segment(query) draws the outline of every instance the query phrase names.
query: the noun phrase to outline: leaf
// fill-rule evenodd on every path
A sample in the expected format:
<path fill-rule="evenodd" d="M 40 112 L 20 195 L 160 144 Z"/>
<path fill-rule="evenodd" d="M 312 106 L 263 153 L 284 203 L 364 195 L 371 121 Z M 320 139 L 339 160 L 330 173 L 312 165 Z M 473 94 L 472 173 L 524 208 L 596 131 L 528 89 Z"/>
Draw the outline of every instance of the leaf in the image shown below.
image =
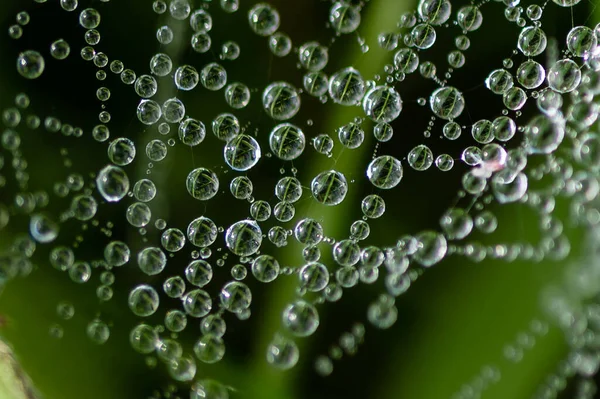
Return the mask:
<path fill-rule="evenodd" d="M 35 390 L 29 378 L 24 372 L 15 357 L 11 349 L 7 344 L 0 340 L 0 398 L 5 399 L 41 399 Z"/>

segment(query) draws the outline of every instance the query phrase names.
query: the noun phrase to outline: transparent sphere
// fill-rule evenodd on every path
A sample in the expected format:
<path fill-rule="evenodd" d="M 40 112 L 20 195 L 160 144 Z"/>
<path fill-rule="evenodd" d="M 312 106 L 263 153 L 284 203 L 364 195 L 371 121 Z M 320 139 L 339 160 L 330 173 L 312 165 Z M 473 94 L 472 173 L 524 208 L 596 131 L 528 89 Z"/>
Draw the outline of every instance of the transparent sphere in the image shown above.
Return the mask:
<path fill-rule="evenodd" d="M 100 23 L 101 19 L 100 13 L 96 10 L 92 8 L 89 8 L 84 10 L 80 13 L 79 22 L 82 27 L 86 29 L 94 29 L 98 27 Z"/>
<path fill-rule="evenodd" d="M 156 102 L 152 100 L 142 99 L 138 105 L 137 112 L 137 116 L 140 122 L 146 125 L 152 125 L 158 122 L 162 115 L 162 109 L 160 105 Z"/>
<path fill-rule="evenodd" d="M 212 121 L 212 129 L 214 134 L 217 138 L 226 142 L 230 141 L 234 137 L 239 134 L 241 129 L 239 121 L 235 115 L 228 113 L 224 113 L 219 115 Z"/>
<path fill-rule="evenodd" d="M 546 90 L 542 90 L 539 95 L 536 104 L 539 110 L 545 114 L 553 116 L 558 115 L 559 110 L 560 111 L 563 104 L 563 98 L 562 94 L 557 92 L 553 90 L 548 89 Z"/>
<path fill-rule="evenodd" d="M 528 185 L 528 177 L 523 173 L 517 173 L 516 175 L 511 171 L 507 169 L 504 169 L 493 176 L 491 180 L 491 186 L 495 199 L 501 204 L 514 202 L 519 200 L 524 196 L 527 191 Z"/>
<path fill-rule="evenodd" d="M 130 164 L 134 160 L 136 153 L 136 148 L 133 142 L 126 138 L 117 138 L 110 143 L 108 149 L 108 156 L 111 162 L 119 166 L 124 166 Z"/>
<path fill-rule="evenodd" d="M 299 59 L 301 66 L 310 71 L 318 71 L 323 69 L 327 64 L 329 58 L 328 53 L 327 47 L 321 45 L 317 42 L 309 42 L 302 45 L 299 50 Z"/>
<path fill-rule="evenodd" d="M 167 263 L 167 259 L 165 254 L 160 248 L 154 247 L 148 247 L 141 250 L 138 254 L 137 259 L 138 265 L 141 271 L 148 275 L 156 275 L 161 273 L 165 268 Z"/>
<path fill-rule="evenodd" d="M 187 237 L 191 244 L 200 248 L 208 247 L 214 243 L 217 237 L 218 232 L 216 224 L 210 219 L 206 217 L 200 217 L 190 222 L 187 229 Z"/>
<path fill-rule="evenodd" d="M 98 190 L 104 199 L 109 202 L 118 202 L 128 193 L 130 185 L 128 177 L 125 171 L 119 167 L 112 165 L 107 165 L 99 172 L 95 182 Z"/>
<path fill-rule="evenodd" d="M 206 128 L 204 124 L 200 121 L 192 118 L 187 118 L 179 124 L 178 132 L 178 136 L 181 142 L 186 145 L 193 147 L 201 143 L 204 139 L 206 135 Z"/>
<path fill-rule="evenodd" d="M 512 87 L 506 91 L 503 95 L 503 103 L 508 110 L 516 111 L 521 109 L 525 105 L 527 98 L 527 94 L 522 88 L 518 87 Z"/>
<path fill-rule="evenodd" d="M 516 124 L 513 119 L 507 116 L 500 116 L 492 121 L 491 130 L 493 136 L 498 140 L 503 141 L 507 141 L 511 139 L 515 135 L 517 128 Z"/>
<path fill-rule="evenodd" d="M 423 50 L 431 48 L 434 44 L 436 40 L 436 32 L 434 27 L 429 24 L 424 23 L 416 25 L 412 30 L 410 34 L 412 41 L 417 48 Z"/>
<path fill-rule="evenodd" d="M 269 230 L 268 235 L 269 241 L 277 247 L 285 247 L 288 243 L 287 239 L 288 237 L 287 231 L 281 226 L 274 226 Z"/>
<path fill-rule="evenodd" d="M 191 9 L 190 3 L 186 0 L 171 0 L 169 7 L 169 11 L 171 15 L 174 19 L 180 20 L 184 20 L 190 15 Z"/>
<path fill-rule="evenodd" d="M 386 155 L 378 157 L 371 161 L 367 168 L 367 176 L 370 182 L 376 187 L 382 189 L 391 189 L 399 184 L 403 176 L 403 169 L 399 160 L 394 157 Z"/>
<path fill-rule="evenodd" d="M 190 392 L 190 399 L 204 399 L 208 398 L 215 399 L 229 399 L 229 389 L 215 380 L 201 380 L 193 383 Z M 220 0 L 222 5 L 232 3 L 236 4 L 235 8 L 228 8 L 225 10 L 233 10 L 231 12 L 237 11 L 237 2 L 240 0 Z M 222 6 L 224 8 L 230 6 Z"/>
<path fill-rule="evenodd" d="M 185 281 L 179 276 L 173 276 L 166 279 L 163 284 L 163 291 L 171 298 L 181 298 L 185 291 L 186 287 Z"/>
<path fill-rule="evenodd" d="M 579 3 L 582 0 L 553 0 L 554 3 L 562 7 L 571 7 Z"/>
<path fill-rule="evenodd" d="M 150 63 L 150 69 L 154 75 L 162 77 L 166 76 L 170 74 L 173 66 L 171 58 L 167 54 L 161 53 L 157 53 L 151 58 Z M 177 78 L 175 81 L 177 85 Z M 185 66 L 184 66 L 180 68 L 185 68 Z"/>
<path fill-rule="evenodd" d="M 288 161 L 298 158 L 304 150 L 306 141 L 303 131 L 298 127 L 289 123 L 284 123 L 274 127 L 269 136 L 269 142 L 271 150 L 278 158 Z"/>
<path fill-rule="evenodd" d="M 547 78 L 550 88 L 559 93 L 566 93 L 571 92 L 577 88 L 581 81 L 581 71 L 577 63 L 570 59 L 563 59 L 554 63 L 554 65 L 549 69 Z"/>
<path fill-rule="evenodd" d="M 107 285 L 101 285 L 97 287 L 96 291 L 96 295 L 100 301 L 109 301 L 113 296 L 113 288 Z"/>
<path fill-rule="evenodd" d="M 522 29 L 519 35 L 517 46 L 520 51 L 526 56 L 531 57 L 537 56 L 545 51 L 547 44 L 547 38 L 545 32 L 539 27 L 534 27 L 530 26 Z"/>
<path fill-rule="evenodd" d="M 319 325 L 319 315 L 316 308 L 311 304 L 303 300 L 298 300 L 286 306 L 282 315 L 283 325 L 293 334 L 300 337 L 304 337 L 312 335 L 315 332 Z"/>
<path fill-rule="evenodd" d="M 516 76 L 518 81 L 524 88 L 529 89 L 534 89 L 540 86 L 544 81 L 546 77 L 546 72 L 543 66 L 537 62 L 533 60 L 527 60 L 520 65 L 517 70 Z"/>
<path fill-rule="evenodd" d="M 389 123 L 381 122 L 374 126 L 373 133 L 375 139 L 381 142 L 385 142 L 389 141 L 392 137 L 394 132 L 392 127 Z"/>
<path fill-rule="evenodd" d="M 442 130 L 444 137 L 450 140 L 455 140 L 459 138 L 462 133 L 462 129 L 460 125 L 453 121 L 449 121 L 451 122 L 448 122 L 444 125 Z"/>
<path fill-rule="evenodd" d="M 190 42 L 192 49 L 196 52 L 200 53 L 204 53 L 208 52 L 211 48 L 212 44 L 212 39 L 208 34 L 204 33 L 196 33 L 192 35 Z"/>
<path fill-rule="evenodd" d="M 341 2 L 335 2 L 331 8 L 329 14 L 329 21 L 331 25 L 337 32 L 345 34 L 354 32 L 359 26 L 361 22 L 361 16 L 359 7 Z"/>
<path fill-rule="evenodd" d="M 177 123 L 181 122 L 185 115 L 185 106 L 182 101 L 176 98 L 167 99 L 163 104 L 162 109 L 162 115 L 165 121 L 169 123 Z"/>
<path fill-rule="evenodd" d="M 149 316 L 155 313 L 159 306 L 159 296 L 153 287 L 146 285 L 140 285 L 130 291 L 128 301 L 129 308 L 136 316 L 145 317 Z"/>
<path fill-rule="evenodd" d="M 349 239 L 344 239 L 346 240 L 341 240 L 336 243 L 333 248 L 333 258 L 339 265 L 344 266 L 353 266 L 359 261 L 360 255 L 360 248 L 357 243 L 353 240 Z"/>
<path fill-rule="evenodd" d="M 217 63 L 210 63 L 203 67 L 200 73 L 200 80 L 203 86 L 207 89 L 213 91 L 219 90 L 225 86 L 227 82 L 227 73 L 225 68 L 221 65 Z"/>
<path fill-rule="evenodd" d="M 360 147 L 363 142 L 365 137 L 365 133 L 361 126 L 357 123 L 351 122 L 346 124 L 338 129 L 338 137 L 341 143 L 344 147 L 352 149 Z"/>
<path fill-rule="evenodd" d="M 252 203 L 250 207 L 250 214 L 252 218 L 258 221 L 265 221 L 269 219 L 271 215 L 272 210 L 270 205 L 267 201 L 263 200 L 257 200 Z"/>
<path fill-rule="evenodd" d="M 60 0 L 60 2 L 61 8 L 65 10 L 66 11 L 74 11 L 78 6 L 78 0 Z"/>
<path fill-rule="evenodd" d="M 410 166 L 415 170 L 420 171 L 424 171 L 428 169 L 433 163 L 433 154 L 429 147 L 425 145 L 418 145 L 411 150 L 407 156 L 407 160 Z"/>
<path fill-rule="evenodd" d="M 68 270 L 69 277 L 72 281 L 76 283 L 81 284 L 88 282 L 92 274 L 92 270 L 90 265 L 86 262 L 75 262 Z"/>
<path fill-rule="evenodd" d="M 485 81 L 486 87 L 496 94 L 504 94 L 508 90 L 513 87 L 514 83 L 512 74 L 504 69 L 497 69 L 490 72 Z"/>
<path fill-rule="evenodd" d="M 59 246 L 52 249 L 50 253 L 49 260 L 53 267 L 61 271 L 65 271 L 70 268 L 73 264 L 75 260 L 75 256 L 71 248 Z"/>
<path fill-rule="evenodd" d="M 400 34 L 395 32 L 383 32 L 378 35 L 377 41 L 379 46 L 383 49 L 387 51 L 394 51 L 398 46 L 400 38 Z"/>
<path fill-rule="evenodd" d="M 595 49 L 598 44 L 598 38 L 595 32 L 591 28 L 584 26 L 578 26 L 571 29 L 567 36 L 567 46 L 574 55 L 580 57 L 586 57 Z"/>
<path fill-rule="evenodd" d="M 213 314 L 207 316 L 201 320 L 200 325 L 200 331 L 204 334 L 212 334 L 221 337 L 225 334 L 226 330 L 226 325 L 225 321 L 222 317 L 218 315 Z"/>
<path fill-rule="evenodd" d="M 302 267 L 299 272 L 299 278 L 301 286 L 307 290 L 313 292 L 317 292 L 322 290 L 326 287 L 329 282 L 329 272 L 325 266 L 321 263 L 317 262 L 312 262 Z"/>
<path fill-rule="evenodd" d="M 264 283 L 268 283 L 274 281 L 278 276 L 280 272 L 280 266 L 277 260 L 273 256 L 267 255 L 260 255 L 252 262 L 251 269 L 252 273 L 257 280 Z"/>
<path fill-rule="evenodd" d="M 110 329 L 107 324 L 99 320 L 93 320 L 86 326 L 86 333 L 89 338 L 93 342 L 97 344 L 103 344 L 109 339 L 110 335 Z"/>
<path fill-rule="evenodd" d="M 60 39 L 53 42 L 50 47 L 50 52 L 53 58 L 60 60 L 64 60 L 69 56 L 70 52 L 70 45 L 64 39 Z"/>
<path fill-rule="evenodd" d="M 299 359 L 299 350 L 296 344 L 291 340 L 278 335 L 270 344 L 267 349 L 267 362 L 272 366 L 278 369 L 285 370 L 289 369 L 295 366 Z"/>
<path fill-rule="evenodd" d="M 261 149 L 257 141 L 251 136 L 244 134 L 240 134 L 229 140 L 224 148 L 224 157 L 225 161 L 230 168 L 235 171 L 247 171 L 256 165 L 262 156 Z"/>
<path fill-rule="evenodd" d="M 158 85 L 155 78 L 150 75 L 140 75 L 137 79 L 134 85 L 135 90 L 138 95 L 143 98 L 150 98 L 156 94 L 158 87 Z"/>
<path fill-rule="evenodd" d="M 231 225 L 227 230 L 225 236 L 226 245 L 233 254 L 240 256 L 249 256 L 255 254 L 260 248 L 262 241 L 262 232 L 259 226 L 255 221 L 249 220 L 242 220 Z"/>
<path fill-rule="evenodd" d="M 337 72 L 332 75 L 329 81 L 329 94 L 334 102 L 343 105 L 354 105 L 360 102 L 365 94 L 366 88 L 365 82 L 360 73 L 355 68 L 348 67 Z"/>
<path fill-rule="evenodd" d="M 358 271 L 355 267 L 349 266 L 344 266 L 337 269 L 335 273 L 336 282 L 343 288 L 350 288 L 354 287 L 358 283 L 360 276 Z"/>
<path fill-rule="evenodd" d="M 526 148 L 529 153 L 538 154 L 549 154 L 554 152 L 562 142 L 565 136 L 565 128 L 564 123 L 557 122 L 555 123 L 544 115 L 538 115 L 531 120 L 525 127 L 524 135 L 526 139 Z"/>
<path fill-rule="evenodd" d="M 460 9 L 457 14 L 457 21 L 459 26 L 465 31 L 473 31 L 478 30 L 482 23 L 482 14 L 478 6 L 472 5 L 468 5 L 470 6 L 465 6 Z"/>
<path fill-rule="evenodd" d="M 293 219 L 295 215 L 295 206 L 290 203 L 281 201 L 277 203 L 274 208 L 273 213 L 274 217 L 279 221 L 283 222 L 287 222 Z"/>
<path fill-rule="evenodd" d="M 221 52 L 219 56 L 221 60 L 236 60 L 239 56 L 241 52 L 241 48 L 240 48 L 239 44 L 234 41 L 228 41 L 223 44 L 221 48 Z"/>
<path fill-rule="evenodd" d="M 186 181 L 186 187 L 191 196 L 196 199 L 204 201 L 211 199 L 217 194 L 219 187 L 219 180 L 216 174 L 207 168 L 198 168 L 191 171 L 188 175 Z"/>
<path fill-rule="evenodd" d="M 363 199 L 361 203 L 361 208 L 364 215 L 369 218 L 378 218 L 382 216 L 385 211 L 385 202 L 382 197 L 376 194 L 370 194 Z"/>
<path fill-rule="evenodd" d="M 303 86 L 307 93 L 313 96 L 317 97 L 321 97 L 326 93 L 328 89 L 328 85 L 329 81 L 327 75 L 320 71 L 310 72 L 304 75 L 303 80 Z"/>
<path fill-rule="evenodd" d="M 200 80 L 200 76 L 197 71 L 193 66 L 188 65 L 184 65 L 177 68 L 174 77 L 174 81 L 177 88 L 184 91 L 189 91 L 195 88 Z"/>
<path fill-rule="evenodd" d="M 227 86 L 225 90 L 225 97 L 227 104 L 231 107 L 235 109 L 240 109 L 244 108 L 248 105 L 250 101 L 251 95 L 249 88 L 243 83 L 235 82 Z"/>
<path fill-rule="evenodd" d="M 211 16 L 206 10 L 202 9 L 198 9 L 191 14 L 190 19 L 190 25 L 194 32 L 203 34 L 207 33 L 211 30 L 213 25 L 213 21 Z"/>
<path fill-rule="evenodd" d="M 406 74 L 413 73 L 418 68 L 419 64 L 419 58 L 417 52 L 409 48 L 404 48 L 397 51 L 394 56 L 394 64 L 398 71 Z"/>
<path fill-rule="evenodd" d="M 367 317 L 370 323 L 375 327 L 381 329 L 386 329 L 391 327 L 397 320 L 397 309 L 394 305 L 394 298 L 384 294 L 380 298 L 369 305 L 367 312 Z"/>
<path fill-rule="evenodd" d="M 311 187 L 311 191 L 315 200 L 326 205 L 339 205 L 344 199 L 348 190 L 348 184 L 344 175 L 341 173 L 334 170 L 326 171 L 319 174 L 312 180 Z"/>
<path fill-rule="evenodd" d="M 439 233 L 431 231 L 426 231 L 416 236 L 416 238 L 419 243 L 418 249 L 413 256 L 418 263 L 425 267 L 430 267 L 442 260 L 445 256 L 447 252 L 447 242 L 445 237 Z"/>
<path fill-rule="evenodd" d="M 203 317 L 210 313 L 212 306 L 212 300 L 210 296 L 206 291 L 199 289 L 195 289 L 185 294 L 185 295 L 182 299 L 184 309 L 187 314 L 193 317 L 198 318 Z"/>
<path fill-rule="evenodd" d="M 183 355 L 172 361 L 167 363 L 169 368 L 168 369 L 170 376 L 177 381 L 186 382 L 192 381 L 196 375 L 197 369 L 196 361 L 194 359 L 191 355 Z"/>
<path fill-rule="evenodd" d="M 153 327 L 142 323 L 133 328 L 130 333 L 129 338 L 130 343 L 134 350 L 140 353 L 145 354 L 149 354 L 155 351 L 157 347 L 159 339 L 158 334 Z"/>
<path fill-rule="evenodd" d="M 481 165 L 487 169 L 491 171 L 497 171 L 502 169 L 506 166 L 507 162 L 507 151 L 500 145 L 496 143 L 491 143 L 484 146 L 481 151 L 482 154 Z"/>
<path fill-rule="evenodd" d="M 451 120 L 460 116 L 465 106 L 465 102 L 462 94 L 456 88 L 447 86 L 436 89 L 429 98 L 430 107 L 434 114 L 442 119 Z"/>
<path fill-rule="evenodd" d="M 128 207 L 126 213 L 126 219 L 132 226 L 137 227 L 144 227 L 150 222 L 152 214 L 150 208 L 144 203 L 139 202 L 135 202 Z"/>
<path fill-rule="evenodd" d="M 451 13 L 451 5 L 450 1 L 446 0 L 420 0 L 418 7 L 418 11 L 419 15 L 423 21 L 428 23 L 432 25 L 441 25 L 447 22 L 450 17 Z"/>
<path fill-rule="evenodd" d="M 27 50 L 19 54 L 17 61 L 17 70 L 20 75 L 28 79 L 35 79 L 40 77 L 44 71 L 45 67 L 45 61 L 43 57 L 39 52 L 31 50 Z"/>
<path fill-rule="evenodd" d="M 280 24 L 280 16 L 276 9 L 267 3 L 259 3 L 250 9 L 248 15 L 248 19 L 250 27 L 255 33 L 261 36 L 269 36 L 276 32 Z"/>
<path fill-rule="evenodd" d="M 156 35 L 158 42 L 164 45 L 170 44 L 174 38 L 174 34 L 172 29 L 168 26 L 162 26 L 157 29 Z"/>
<path fill-rule="evenodd" d="M 290 38 L 287 34 L 281 32 L 277 32 L 270 36 L 269 41 L 269 48 L 274 55 L 278 57 L 285 57 L 291 52 L 292 48 L 292 42 Z"/>
<path fill-rule="evenodd" d="M 180 343 L 176 340 L 168 338 L 160 338 L 156 348 L 156 352 L 159 358 L 160 359 L 166 362 L 172 362 L 177 360 L 181 358 L 183 354 L 183 349 Z"/>
<path fill-rule="evenodd" d="M 59 224 L 44 214 L 35 214 L 30 217 L 29 229 L 31 236 L 34 240 L 40 243 L 49 243 L 53 241 L 58 237 L 59 229 Z"/>
<path fill-rule="evenodd" d="M 164 249 L 170 252 L 176 252 L 182 249 L 185 244 L 185 237 L 184 233 L 180 230 L 176 228 L 169 228 L 162 233 L 161 238 L 161 243 Z"/>
<path fill-rule="evenodd" d="M 300 199 L 303 193 L 303 189 L 300 181 L 295 177 L 287 176 L 280 179 L 277 183 L 275 187 L 275 193 L 278 199 L 290 203 L 294 203 Z"/>
<path fill-rule="evenodd" d="M 79 195 L 74 197 L 71 203 L 71 211 L 73 212 L 73 216 L 78 220 L 82 221 L 86 221 L 92 219 L 96 215 L 97 207 L 97 203 L 95 199 L 91 196 Z"/>
<path fill-rule="evenodd" d="M 310 218 L 306 218 L 299 221 L 296 225 L 294 229 L 294 235 L 297 240 L 301 243 L 307 245 L 315 245 L 322 241 L 324 237 L 323 233 L 323 229 L 321 225 L 315 220 Z"/>
<path fill-rule="evenodd" d="M 263 108 L 270 117 L 276 120 L 286 120 L 291 118 L 297 114 L 300 108 L 301 103 L 300 96 L 296 89 L 286 82 L 275 82 L 270 85 L 264 90 L 262 98 L 263 104 Z"/>
<path fill-rule="evenodd" d="M 231 180 L 230 186 L 230 190 L 232 194 L 236 199 L 243 200 L 248 199 L 252 195 L 253 189 L 253 185 L 251 180 L 246 176 L 238 176 Z"/>
<path fill-rule="evenodd" d="M 221 289 L 220 296 L 220 301 L 224 309 L 225 309 L 233 313 L 239 313 L 247 309 L 250 305 L 252 301 L 252 295 L 248 286 L 241 282 L 233 281 L 228 283 Z"/>
<path fill-rule="evenodd" d="M 198 359 L 205 363 L 210 364 L 215 363 L 221 360 L 225 353 L 225 344 L 222 338 L 218 336 L 211 334 L 205 334 L 196 342 L 193 349 L 195 354 Z"/>
<path fill-rule="evenodd" d="M 165 321 L 164 323 L 168 330 L 174 332 L 180 332 L 184 330 L 187 325 L 187 317 L 185 313 L 180 310 L 176 309 L 175 310 L 171 310 L 166 313 L 165 317 Z"/>
<path fill-rule="evenodd" d="M 455 240 L 461 240 L 468 236 L 472 231 L 474 224 L 473 219 L 468 212 L 461 208 L 452 208 L 443 215 L 440 221 L 440 225 L 448 239 Z"/>
<path fill-rule="evenodd" d="M 191 284 L 197 287 L 202 287 L 209 283 L 212 279 L 213 275 L 213 271 L 211 265 L 207 262 L 203 260 L 194 260 L 188 264 L 185 270 L 185 276 L 187 281 Z"/>
<path fill-rule="evenodd" d="M 231 269 L 231 274 L 234 279 L 239 281 L 243 280 L 247 277 L 247 273 L 248 273 L 247 269 L 244 265 L 240 264 L 235 264 Z M 247 312 L 242 313 L 245 315 Z"/>
<path fill-rule="evenodd" d="M 129 262 L 131 252 L 127 244 L 121 241 L 112 241 L 104 248 L 104 258 L 109 266 L 118 267 L 122 266 Z"/>
<path fill-rule="evenodd" d="M 334 141 L 329 135 L 325 134 L 321 134 L 313 139 L 312 143 L 315 150 L 322 154 L 328 155 L 332 153 L 331 152 L 334 146 Z"/>

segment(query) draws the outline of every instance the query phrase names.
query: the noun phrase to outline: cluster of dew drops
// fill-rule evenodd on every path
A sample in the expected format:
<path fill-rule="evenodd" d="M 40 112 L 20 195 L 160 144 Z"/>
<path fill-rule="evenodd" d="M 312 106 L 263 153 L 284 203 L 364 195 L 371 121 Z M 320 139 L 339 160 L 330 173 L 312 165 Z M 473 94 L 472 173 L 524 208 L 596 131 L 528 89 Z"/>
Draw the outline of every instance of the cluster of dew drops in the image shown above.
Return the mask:
<path fill-rule="evenodd" d="M 600 139 L 598 132 L 600 81 L 600 27 L 574 26 L 554 49 L 541 24 L 546 8 L 557 7 L 566 14 L 581 0 L 556 0 L 520 5 L 518 0 L 501 0 L 505 19 L 519 31 L 515 51 L 485 77 L 485 87 L 503 100 L 496 118 L 460 124 L 467 102 L 461 89 L 451 85 L 454 71 L 464 67 L 472 38 L 484 22 L 483 14 L 490 0 L 456 7 L 448 0 L 420 0 L 417 10 L 398 15 L 396 31 L 382 32 L 374 40 L 394 60 L 377 75 L 365 77 L 352 65 L 326 75 L 329 47 L 313 40 L 296 47 L 289 36 L 280 30 L 280 14 L 268 3 L 252 4 L 243 12 L 238 0 L 206 2 L 194 10 L 188 0 L 154 1 L 151 5 L 155 13 L 168 15 L 167 24 L 156 29 L 156 39 L 164 49 L 177 40 L 174 25 L 189 22 L 193 32 L 185 41 L 196 53 L 216 53 L 219 59 L 200 67 L 179 64 L 163 51 L 152 55 L 147 73 L 135 71 L 95 48 L 101 41 L 101 14 L 97 9 L 80 7 L 77 0 L 52 0 L 77 17 L 87 44 L 78 55 L 91 64 L 99 84 L 95 97 L 103 104 L 94 127 L 79 128 L 52 116 L 26 114 L 31 101 L 25 92 L 15 96 L 15 106 L 3 110 L 0 161 L 0 188 L 6 186 L 9 174 L 19 188 L 9 203 L 0 203 L 0 230 L 10 225 L 15 215 L 29 215 L 28 234 L 16 235 L 2 264 L 2 282 L 33 272 L 32 256 L 38 247 L 48 248 L 50 264 L 78 284 L 89 282 L 93 273 L 101 273 L 96 295 L 102 301 L 111 301 L 116 276 L 120 267 L 130 266 L 149 276 L 160 276 L 161 285 L 139 284 L 128 293 L 128 307 L 140 319 L 156 314 L 163 295 L 182 301 L 180 308 L 166 311 L 163 324 L 155 326 L 142 322 L 131 329 L 130 342 L 135 351 L 148 356 L 148 365 L 162 361 L 175 381 L 192 382 L 191 398 L 228 397 L 228 388 L 214 381 L 195 379 L 198 364 L 219 362 L 224 356 L 227 318 L 249 319 L 253 294 L 244 279 L 273 284 L 285 276 L 296 280 L 297 298 L 282 311 L 281 328 L 267 348 L 266 362 L 282 370 L 293 368 L 301 355 L 295 340 L 312 335 L 319 326 L 318 304 L 339 301 L 344 290 L 382 280 L 385 291 L 367 307 L 367 322 L 376 328 L 390 328 L 397 320 L 396 298 L 406 292 L 419 276 L 450 254 L 477 262 L 492 259 L 541 261 L 566 259 L 571 247 L 555 209 L 559 199 L 568 201 L 571 220 L 595 235 L 600 219 L 596 204 L 599 191 Z M 248 173 L 267 156 L 289 163 L 303 156 L 324 157 L 361 147 L 369 134 L 375 139 L 375 150 L 362 175 L 374 189 L 359 202 L 364 217 L 353 222 L 347 238 L 328 237 L 328 228 L 315 217 L 297 217 L 295 204 L 303 198 L 329 206 L 341 205 L 352 186 L 347 176 L 333 167 L 301 183 L 294 167 L 274 185 L 275 203 L 258 199 L 272 193 L 255 193 Z M 242 50 L 235 41 L 227 41 L 218 50 L 210 37 L 215 7 L 226 13 L 246 12 L 250 31 L 263 38 L 275 58 L 296 57 L 303 75 L 300 89 L 288 82 L 275 81 L 260 89 L 262 109 L 275 123 L 264 144 L 247 132 L 234 113 L 250 104 L 253 90 L 241 82 L 228 82 L 226 63 L 237 60 Z M 196 201 L 209 201 L 225 190 L 243 206 L 249 205 L 249 217 L 220 227 L 208 216 L 191 215 L 187 227 L 167 227 L 167 221 L 153 217 L 150 205 L 159 189 L 151 177 L 173 146 L 201 147 L 205 140 L 221 140 L 226 169 L 242 173 L 228 181 L 220 169 L 196 167 L 180 183 Z M 467 166 L 455 204 L 440 217 L 439 228 L 400 237 L 394 247 L 361 246 L 370 233 L 369 220 L 381 218 L 386 212 L 385 192 L 400 185 L 404 174 L 451 170 L 457 161 Z M 571 352 L 552 377 L 540 387 L 539 397 L 555 397 L 574 374 L 584 376 L 577 397 L 588 398 L 596 391 L 591 378 L 599 368 L 600 311 L 596 303 L 581 304 L 600 288 L 580 278 L 587 291 L 573 301 L 572 290 L 556 291 L 548 306 L 569 338 Z M 91 135 L 108 153 L 107 165 L 89 175 L 72 172 L 50 192 L 29 190 L 28 161 L 20 148 L 25 130 L 44 130 L 73 138 Z M 437 87 L 413 106 L 426 107 L 432 113 L 422 139 L 457 140 L 465 130 L 473 137 L 460 154 L 434 154 L 427 144 L 418 144 L 401 159 L 384 153 L 394 131 L 391 124 L 403 114 L 402 83 L 413 77 L 433 81 Z M 540 242 L 483 244 L 469 238 L 473 231 L 491 235 L 500 224 L 488 204 L 518 204 L 536 212 L 541 234 Z M 110 72 L 139 96 L 138 108 L 130 110 L 145 127 L 155 127 L 158 134 L 137 143 L 126 137 L 111 138 L 110 89 L 102 84 Z M 310 97 L 342 107 L 355 107 L 361 115 L 332 133 L 311 134 L 290 121 Z M 208 124 L 189 115 L 184 102 L 174 96 L 161 104 L 153 99 L 161 86 L 181 91 L 221 91 L 232 112 L 223 112 Z M 153 225 L 161 234 L 160 241 L 133 252 L 127 242 L 110 239 L 114 222 L 100 223 L 99 208 L 127 201 L 125 220 L 143 236 Z M 17 56 L 16 68 L 21 77 L 32 80 L 42 76 L 47 62 L 59 62 L 73 56 L 69 42 L 58 38 L 46 49 L 26 49 Z M 332 0 L 328 16 L 333 45 L 358 33 L 363 9 L 377 3 Z M 82 234 L 69 246 L 54 244 L 64 223 L 79 221 L 83 232 L 96 228 L 109 239 L 97 260 L 83 260 L 76 257 Z M 365 334 L 365 324 L 355 323 L 326 354 L 316 357 L 315 370 L 324 377 L 333 371 L 333 361 L 355 353 Z M 548 329 L 548 320 L 535 320 L 503 351 L 503 358 L 517 362 Z M 492 364 L 456 393 L 455 398 L 477 397 L 501 376 Z M 445 64 L 426 60 L 438 35 L 460 27 Z M 291 239 L 303 245 L 301 265 L 286 266 L 268 252 L 270 248 L 284 248 Z M 110 338 L 110 323 L 95 317 L 87 326 L 87 334 L 94 343 L 103 344 Z M 231 278 L 214 298 L 205 291 L 216 269 L 230 263 Z M 200 322 L 200 336 L 188 355 L 176 336 L 195 320 Z M 169 258 L 179 251 L 189 251 L 191 260 L 181 276 L 169 272 Z M 10 38 L 19 39 L 32 21 L 24 10 L 8 30 Z M 148 177 L 133 181 L 131 163 L 144 154 L 148 159 Z M 56 216 L 46 210 L 54 198 L 70 199 L 70 207 Z M 63 322 L 73 317 L 76 308 L 66 300 L 56 307 Z M 591 262 L 580 262 L 579 276 L 598 276 Z M 330 251 L 335 264 L 320 263 L 321 251 Z M 534 118 L 521 122 L 524 107 L 536 109 Z M 64 334 L 59 323 L 52 325 L 49 333 L 58 338 Z M 358 45 L 367 58 L 370 48 L 359 35 Z M 61 150 L 65 168 L 72 167 L 67 149 Z M 275 225 L 266 231 L 266 221 Z"/>

